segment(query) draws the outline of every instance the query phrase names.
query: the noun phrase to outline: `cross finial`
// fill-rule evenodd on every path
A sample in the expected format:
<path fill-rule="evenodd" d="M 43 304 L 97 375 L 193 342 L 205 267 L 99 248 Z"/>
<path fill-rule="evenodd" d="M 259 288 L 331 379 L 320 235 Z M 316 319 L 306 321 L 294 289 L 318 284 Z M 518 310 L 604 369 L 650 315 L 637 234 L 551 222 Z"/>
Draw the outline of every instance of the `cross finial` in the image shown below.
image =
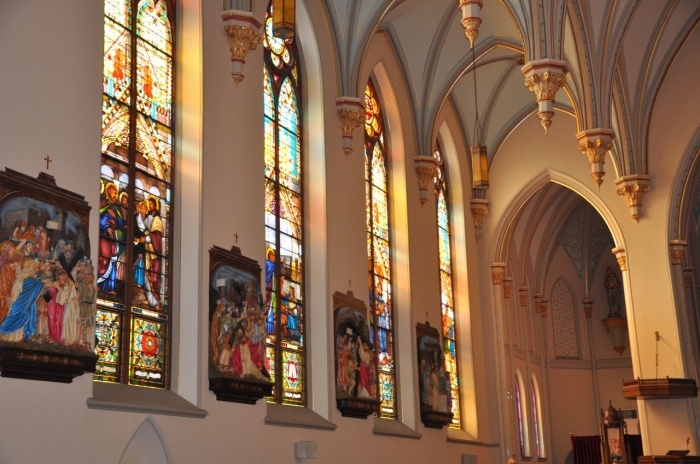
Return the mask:
<path fill-rule="evenodd" d="M 350 278 L 348 281 L 349 288 L 351 289 L 352 287 L 352 282 Z"/>
<path fill-rule="evenodd" d="M 46 162 L 46 168 L 48 171 L 51 162 L 52 162 L 50 155 L 47 155 L 44 159 Z"/>
<path fill-rule="evenodd" d="M 238 241 L 239 235 L 236 233 L 238 232 L 234 233 L 235 243 L 239 242 Z"/>

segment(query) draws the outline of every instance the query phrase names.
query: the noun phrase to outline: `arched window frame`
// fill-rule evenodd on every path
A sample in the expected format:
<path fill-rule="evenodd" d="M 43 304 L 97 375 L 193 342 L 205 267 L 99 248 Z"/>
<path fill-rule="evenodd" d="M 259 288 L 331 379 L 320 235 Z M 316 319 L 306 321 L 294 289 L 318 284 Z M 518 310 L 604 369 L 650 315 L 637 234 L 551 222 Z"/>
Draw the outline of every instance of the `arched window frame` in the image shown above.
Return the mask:
<path fill-rule="evenodd" d="M 453 418 L 449 428 L 456 429 L 461 429 L 461 411 L 459 386 L 458 351 L 456 329 L 453 276 L 451 221 L 447 174 L 442 148 L 438 142 L 433 155 L 438 162 L 438 175 L 434 178 L 436 202 L 436 217 L 438 234 L 439 276 L 441 304 L 441 320 L 443 348 L 445 364 L 445 369 L 449 376 L 450 390 L 451 410 Z"/>
<path fill-rule="evenodd" d="M 96 330 L 98 362 L 94 379 L 98 381 L 164 389 L 170 389 L 172 313 L 172 256 L 174 206 L 173 186 L 175 159 L 173 120 L 175 4 L 173 0 L 105 0 L 105 13 L 101 174 L 100 233 L 98 261 Z"/>
<path fill-rule="evenodd" d="M 542 412 L 541 397 L 539 388 L 539 384 L 534 373 L 531 377 L 531 391 L 533 414 L 534 431 L 536 455 L 537 458 L 546 458 L 546 451 L 544 439 L 544 431 L 542 417 Z"/>
<path fill-rule="evenodd" d="M 266 13 L 264 29 L 264 90 L 265 160 L 265 237 L 266 241 L 265 266 L 265 304 L 267 319 L 267 353 L 270 363 L 270 373 L 274 386 L 273 395 L 267 401 L 303 407 L 306 403 L 306 353 L 304 339 L 305 311 L 304 266 L 303 254 L 304 240 L 304 204 L 302 132 L 301 81 L 296 36 L 283 40 L 272 37 L 272 6 L 270 2 Z M 281 165 L 285 161 L 288 168 L 284 173 Z M 290 311 L 292 298 L 295 308 Z"/>
<path fill-rule="evenodd" d="M 530 431 L 528 419 L 527 396 L 524 382 L 520 372 L 518 369 L 515 376 L 515 391 L 517 423 L 520 448 L 520 455 L 524 458 L 531 457 L 530 442 Z"/>
<path fill-rule="evenodd" d="M 368 287 L 370 307 L 370 340 L 373 345 L 378 373 L 378 389 L 381 402 L 379 417 L 393 420 L 397 419 L 398 406 L 395 362 L 396 364 L 393 328 L 392 287 L 392 258 L 389 192 L 389 169 L 386 142 L 388 138 L 384 130 L 384 118 L 375 85 L 370 78 L 365 88 L 365 122 L 364 129 L 367 243 L 368 259 Z M 380 262 L 380 254 L 383 254 L 383 262 Z"/>

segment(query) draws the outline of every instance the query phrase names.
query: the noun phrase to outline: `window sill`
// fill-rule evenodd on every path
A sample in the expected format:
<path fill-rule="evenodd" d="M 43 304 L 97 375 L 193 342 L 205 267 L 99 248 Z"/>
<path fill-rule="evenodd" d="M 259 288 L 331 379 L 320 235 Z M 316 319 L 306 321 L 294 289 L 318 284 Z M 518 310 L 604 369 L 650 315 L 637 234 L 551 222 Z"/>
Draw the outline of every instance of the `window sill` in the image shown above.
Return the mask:
<path fill-rule="evenodd" d="M 382 419 L 375 416 L 374 421 L 373 433 L 376 435 L 382 435 L 418 439 L 422 438 L 420 434 L 397 420 Z"/>
<path fill-rule="evenodd" d="M 119 384 L 110 384 L 98 382 L 93 382 L 93 396 L 87 399 L 87 405 L 89 409 L 96 409 L 166 415 L 204 419 L 208 412 L 195 406 L 172 391 L 135 387 Z"/>
<path fill-rule="evenodd" d="M 497 447 L 500 445 L 497 443 L 486 443 L 480 440 L 463 430 L 448 429 L 447 434 L 447 441 L 450 442 L 461 443 L 475 445 L 485 447 Z"/>
<path fill-rule="evenodd" d="M 290 406 L 277 404 L 267 403 L 267 414 L 265 417 L 265 424 L 268 425 L 293 427 L 314 429 L 327 430 L 331 431 L 336 429 L 337 425 L 328 421 L 309 408 Z"/>

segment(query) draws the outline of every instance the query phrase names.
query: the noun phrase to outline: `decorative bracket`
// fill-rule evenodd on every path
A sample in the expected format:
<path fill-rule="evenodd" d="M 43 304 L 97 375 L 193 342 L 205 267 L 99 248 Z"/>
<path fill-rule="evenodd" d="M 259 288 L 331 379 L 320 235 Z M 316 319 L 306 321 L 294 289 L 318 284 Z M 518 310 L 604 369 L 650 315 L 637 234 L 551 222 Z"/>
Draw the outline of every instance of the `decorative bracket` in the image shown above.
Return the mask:
<path fill-rule="evenodd" d="M 244 79 L 243 68 L 248 50 L 255 50 L 262 39 L 260 32 L 262 25 L 253 15 L 251 12 L 235 10 L 226 10 L 222 12 L 222 17 L 231 55 L 232 69 L 231 74 L 236 86 Z"/>
<path fill-rule="evenodd" d="M 598 189 L 599 190 L 603 181 L 602 178 L 605 174 L 604 170 L 605 156 L 607 152 L 612 149 L 612 143 L 614 136 L 613 130 L 597 128 L 595 129 L 587 130 L 577 133 L 576 138 L 579 143 L 579 148 L 582 153 L 587 156 L 591 167 L 591 174 Z"/>
<path fill-rule="evenodd" d="M 421 205 L 425 203 L 427 199 L 427 191 L 428 185 L 438 174 L 439 162 L 434 156 L 416 156 L 414 159 L 416 173 L 418 178 L 419 188 L 419 194 Z"/>
<path fill-rule="evenodd" d="M 488 212 L 489 200 L 485 199 L 473 198 L 471 201 L 471 211 L 474 223 L 475 232 L 475 236 L 478 241 L 481 237 L 481 230 L 483 218 Z"/>
<path fill-rule="evenodd" d="M 354 129 L 361 126 L 365 118 L 364 111 L 364 99 L 352 97 L 340 97 L 336 99 L 336 104 L 341 126 L 343 142 L 343 150 L 346 156 L 353 152 L 351 145 Z"/>
<path fill-rule="evenodd" d="M 554 114 L 553 105 L 556 93 L 559 89 L 565 85 L 566 77 L 568 70 L 565 62 L 560 60 L 546 59 L 530 61 L 520 69 L 525 77 L 525 85 L 531 92 L 535 93 L 538 106 L 538 116 L 544 129 L 546 135 L 551 124 Z"/>
<path fill-rule="evenodd" d="M 624 176 L 616 180 L 616 184 L 618 185 L 617 191 L 618 195 L 626 196 L 631 212 L 631 217 L 638 222 L 640 217 L 642 216 L 641 209 L 643 194 L 649 190 L 649 184 L 650 176 L 646 175 L 632 175 L 630 176 Z"/>

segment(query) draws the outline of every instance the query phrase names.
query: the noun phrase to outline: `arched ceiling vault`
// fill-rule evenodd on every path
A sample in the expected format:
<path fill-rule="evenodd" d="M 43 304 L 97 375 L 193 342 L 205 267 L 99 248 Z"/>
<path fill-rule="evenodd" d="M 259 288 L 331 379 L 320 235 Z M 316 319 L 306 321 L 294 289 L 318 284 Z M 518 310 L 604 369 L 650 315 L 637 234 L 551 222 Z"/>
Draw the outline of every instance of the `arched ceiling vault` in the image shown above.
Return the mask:
<path fill-rule="evenodd" d="M 557 107 L 576 114 L 578 130 L 611 129 L 615 135 L 612 152 L 614 176 L 648 174 L 646 143 L 652 109 L 662 81 L 676 54 L 700 19 L 700 3 L 696 0 L 620 0 L 598 1 L 544 0 L 484 0 L 481 15 L 482 21 L 476 43 L 479 111 L 490 159 L 498 155 L 495 149 L 522 120 L 533 113 L 536 96 L 525 87 L 521 66 L 531 60 L 550 59 L 565 61 L 568 70 L 565 89 L 556 93 Z M 342 96 L 357 97 L 364 85 L 359 76 L 365 52 L 376 34 L 387 32 L 399 60 L 410 93 L 420 154 L 433 152 L 436 115 L 449 99 L 460 116 L 464 138 L 470 142 L 474 132 L 474 92 L 471 50 L 460 23 L 461 15 L 457 0 L 314 0 L 320 2 L 328 15 L 336 45 Z"/>

